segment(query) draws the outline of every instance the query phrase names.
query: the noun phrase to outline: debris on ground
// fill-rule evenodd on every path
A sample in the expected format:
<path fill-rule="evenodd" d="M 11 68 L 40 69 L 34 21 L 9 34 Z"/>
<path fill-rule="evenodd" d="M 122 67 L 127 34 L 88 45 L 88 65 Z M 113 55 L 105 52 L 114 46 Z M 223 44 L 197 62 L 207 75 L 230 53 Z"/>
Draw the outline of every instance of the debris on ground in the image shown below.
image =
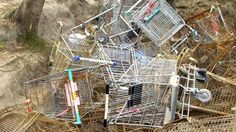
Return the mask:
<path fill-rule="evenodd" d="M 24 82 L 24 91 L 27 104 L 9 107 L 2 110 L 0 114 L 0 130 L 5 131 L 52 131 L 56 130 L 61 131 L 165 131 L 236 131 L 235 107 L 236 107 L 235 59 L 236 48 L 234 30 L 227 23 L 222 9 L 223 3 L 211 2 L 205 11 L 196 13 L 192 11 L 190 16 L 183 16 L 183 12 L 179 13 L 165 0 L 134 0 L 130 1 L 124 0 L 107 0 L 102 5 L 100 13 L 85 19 L 77 25 L 66 31 L 61 32 L 60 37 L 55 43 L 49 58 L 50 71 L 48 75 Z M 187 7 L 176 4 L 176 6 L 183 9 Z M 95 4 L 95 1 L 89 1 L 90 4 Z M 63 29 L 62 23 L 59 28 Z"/>

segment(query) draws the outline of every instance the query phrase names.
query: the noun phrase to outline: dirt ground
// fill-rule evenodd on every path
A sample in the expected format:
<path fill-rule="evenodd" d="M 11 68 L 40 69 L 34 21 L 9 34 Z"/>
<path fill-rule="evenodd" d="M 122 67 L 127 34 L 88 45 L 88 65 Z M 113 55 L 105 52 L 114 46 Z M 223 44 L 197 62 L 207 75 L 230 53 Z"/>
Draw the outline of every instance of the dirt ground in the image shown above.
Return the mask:
<path fill-rule="evenodd" d="M 49 55 L 48 51 L 43 53 L 31 50 L 20 44 L 15 41 L 15 36 L 16 38 L 14 23 L 11 23 L 8 19 L 3 19 L 12 12 L 23 0 L 0 0 L 0 80 L 2 81 L 0 84 L 0 109 L 5 107 L 10 106 L 24 102 L 23 82 L 48 74 L 48 59 Z M 80 1 L 76 0 L 46 0 L 43 10 L 38 29 L 39 29 L 38 33 L 40 37 L 44 38 L 48 42 L 47 46 L 48 48 L 59 38 L 60 32 L 58 23 L 61 21 L 63 24 L 63 31 L 68 30 L 72 27 L 86 19 L 97 13 L 100 6 L 98 2 L 99 1 L 89 0 Z"/>
<path fill-rule="evenodd" d="M 35 53 L 31 51 L 18 51 L 14 53 L 10 51 L 2 51 L 0 54 L 1 58 L 0 59 L 0 77 L 1 81 L 0 86 L 0 109 L 9 106 L 21 103 L 25 100 L 24 96 L 23 83 L 27 80 L 32 79 L 36 77 L 42 76 L 48 73 L 47 66 L 47 57 L 39 53 Z"/>

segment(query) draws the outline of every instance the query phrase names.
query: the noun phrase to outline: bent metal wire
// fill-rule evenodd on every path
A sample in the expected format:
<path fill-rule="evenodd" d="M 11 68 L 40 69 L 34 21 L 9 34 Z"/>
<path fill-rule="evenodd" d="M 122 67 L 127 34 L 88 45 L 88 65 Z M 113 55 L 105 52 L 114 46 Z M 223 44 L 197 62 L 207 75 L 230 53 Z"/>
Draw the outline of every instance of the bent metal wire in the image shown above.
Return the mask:
<path fill-rule="evenodd" d="M 143 127 L 162 127 L 166 122 L 170 122 L 170 113 L 167 111 L 170 111 L 168 107 L 166 106 L 169 104 L 170 90 L 169 88 L 165 88 L 164 86 L 148 84 L 135 84 L 133 85 L 125 86 L 121 86 L 115 89 L 111 88 L 110 91 L 109 95 L 111 100 L 109 101 L 108 118 L 109 124 L 127 125 Z"/>
<path fill-rule="evenodd" d="M 182 106 L 181 111 L 181 118 L 188 117 L 189 117 L 190 113 L 190 107 L 192 103 L 191 100 L 191 96 L 199 100 L 197 101 L 205 102 L 205 103 L 210 101 L 212 98 L 211 92 L 209 90 L 200 88 L 201 87 L 197 87 L 197 82 L 204 83 L 208 81 L 208 75 L 207 77 L 206 72 L 203 68 L 203 70 L 189 64 L 187 65 L 183 65 L 183 67 L 180 67 L 182 74 L 181 72 L 180 81 L 181 82 L 179 85 L 181 89 L 182 87 L 182 96 L 180 100 Z M 187 112 L 185 112 L 185 111 L 187 107 Z"/>
<path fill-rule="evenodd" d="M 157 46 L 161 46 L 184 26 L 185 26 L 185 22 L 169 4 L 164 0 L 150 0 L 141 5 L 141 6 L 132 13 L 129 11 L 132 11 L 137 4 L 138 6 L 141 1 L 138 1 L 127 13 L 131 18 L 142 30 Z"/>
<path fill-rule="evenodd" d="M 156 58 L 152 60 L 146 58 L 138 57 L 142 60 L 138 60 L 131 65 L 129 69 L 119 80 L 117 83 L 117 87 L 111 87 L 109 91 L 109 96 L 111 100 L 109 101 L 108 114 L 107 112 L 109 124 L 132 125 L 136 126 L 149 127 L 161 127 L 165 124 L 174 120 L 174 117 L 178 92 L 177 85 L 178 87 L 178 78 L 174 79 L 172 78 L 176 76 L 176 67 L 177 63 L 173 60 L 168 60 Z"/>
<path fill-rule="evenodd" d="M 84 109 L 94 109 L 96 104 L 93 100 L 93 86 L 91 82 L 91 77 L 95 77 L 93 70 L 101 67 L 97 67 L 92 67 L 75 69 L 71 69 L 73 73 L 73 82 L 74 86 L 72 89 L 70 79 L 67 72 L 62 72 L 53 74 L 32 80 L 24 83 L 24 87 L 26 99 L 30 99 L 32 103 L 36 108 L 36 110 L 45 114 L 50 117 L 58 118 L 62 118 L 68 120 L 75 120 L 75 112 L 74 103 L 72 97 L 72 91 L 77 95 L 76 102 L 79 106 L 83 106 Z M 82 118 L 84 115 L 82 112 Z"/>

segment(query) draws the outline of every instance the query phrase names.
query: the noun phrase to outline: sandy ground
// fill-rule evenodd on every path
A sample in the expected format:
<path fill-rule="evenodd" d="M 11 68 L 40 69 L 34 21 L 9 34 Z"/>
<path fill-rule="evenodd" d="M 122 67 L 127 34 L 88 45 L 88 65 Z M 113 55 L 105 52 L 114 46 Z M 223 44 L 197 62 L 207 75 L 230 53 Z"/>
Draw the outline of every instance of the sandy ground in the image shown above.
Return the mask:
<path fill-rule="evenodd" d="M 0 105 L 0 109 L 5 107 L 8 106 L 21 103 L 25 100 L 23 86 L 23 82 L 33 78 L 41 76 L 45 74 L 47 74 L 47 65 L 45 65 L 45 62 L 47 62 L 46 57 L 38 53 L 34 53 L 31 51 L 19 51 L 14 53 L 7 51 L 0 53 Z"/>
<path fill-rule="evenodd" d="M 17 43 L 14 38 L 16 37 L 15 31 L 14 24 L 3 18 L 9 14 L 18 7 L 23 0 L 0 0 L 0 109 L 9 106 L 23 102 L 25 98 L 24 96 L 23 83 L 26 81 L 48 74 L 48 56 L 44 53 L 35 53 L 34 51 L 26 50 L 19 45 Z M 39 24 L 38 31 L 39 36 L 43 38 L 50 43 L 53 44 L 53 42 L 59 38 L 60 31 L 58 22 L 61 21 L 63 24 L 63 31 L 68 30 L 79 23 L 98 13 L 99 8 L 100 6 L 99 1 L 91 0 L 80 0 L 82 1 L 74 0 L 46 0 L 40 20 Z"/>

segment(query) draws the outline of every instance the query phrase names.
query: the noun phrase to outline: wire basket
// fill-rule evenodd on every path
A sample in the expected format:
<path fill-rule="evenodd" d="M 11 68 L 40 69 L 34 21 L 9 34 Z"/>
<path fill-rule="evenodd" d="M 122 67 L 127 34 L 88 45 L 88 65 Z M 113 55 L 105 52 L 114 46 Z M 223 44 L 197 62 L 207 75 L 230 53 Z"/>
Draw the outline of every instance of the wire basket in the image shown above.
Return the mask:
<path fill-rule="evenodd" d="M 73 74 L 74 86 L 75 90 L 71 90 L 71 83 L 68 76 L 66 72 L 63 72 L 50 75 L 29 81 L 24 83 L 26 100 L 27 99 L 31 99 L 30 100 L 37 110 L 38 111 L 43 113 L 50 117 L 62 118 L 65 119 L 69 120 L 73 120 L 75 117 L 74 105 L 72 97 L 72 92 L 75 91 L 75 92 L 77 96 L 75 101 L 77 102 L 78 106 L 83 106 L 84 109 L 92 109 L 95 107 L 95 103 L 92 98 L 93 96 L 93 86 L 91 81 L 90 80 L 91 76 L 95 76 L 90 72 L 88 73 L 89 68 L 85 69 L 79 69 L 74 71 Z"/>
<path fill-rule="evenodd" d="M 105 19 L 102 25 L 104 25 L 101 29 L 100 31 L 96 32 L 96 34 L 95 39 L 102 43 L 110 41 L 113 45 L 122 44 L 134 45 L 139 39 L 138 30 L 137 28 L 135 32 L 135 25 L 131 25 L 122 15 L 120 15 L 114 19 L 112 19 L 109 21 L 105 22 Z"/>
<path fill-rule="evenodd" d="M 180 101 L 182 106 L 181 111 L 181 118 L 188 117 L 190 116 L 190 108 L 193 104 L 192 99 L 193 96 L 198 102 L 205 103 L 209 102 L 212 98 L 212 94 L 209 90 L 205 89 L 202 89 L 205 87 L 198 87 L 201 86 L 196 84 L 206 83 L 208 81 L 208 77 L 206 74 L 206 73 L 205 69 L 201 69 L 196 67 L 189 64 L 187 65 L 183 65 L 183 67 L 180 67 L 180 71 L 182 72 L 180 77 L 180 81 L 181 83 L 179 85 L 181 89 L 182 87 L 182 95 Z M 187 108 L 187 112 L 185 111 Z"/>
<path fill-rule="evenodd" d="M 44 114 L 36 112 L 29 112 L 29 113 L 24 111 L 24 107 L 16 105 L 17 106 L 14 106 L 8 107 L 0 111 L 7 111 L 6 113 L 2 114 L 0 114 L 0 131 L 3 132 L 14 132 L 33 131 L 76 131 L 76 129 L 71 126 L 71 122 L 67 122 L 62 120 L 51 119 L 45 116 Z M 10 111 L 6 109 L 11 109 Z M 19 107 L 16 109 L 14 108 Z"/>
<path fill-rule="evenodd" d="M 137 61 L 132 64 L 132 65 L 127 71 L 121 78 L 119 81 L 122 82 L 126 83 L 149 84 L 169 85 L 170 84 L 170 80 L 172 76 L 176 76 L 177 74 L 177 61 L 175 60 L 169 60 L 156 58 L 152 59 L 147 57 L 148 56 L 141 56 Z"/>
<path fill-rule="evenodd" d="M 235 100 L 236 96 L 236 91 L 235 86 L 228 83 L 217 80 L 211 77 L 209 79 L 208 85 L 204 85 L 202 86 L 202 84 L 198 87 L 204 87 L 205 87 L 211 91 L 212 95 L 212 99 L 208 103 L 204 103 L 197 101 L 199 100 L 193 99 L 192 101 L 192 105 L 202 108 L 218 112 L 224 114 L 231 113 L 231 108 L 235 106 L 236 102 Z"/>
<path fill-rule="evenodd" d="M 117 83 L 123 74 L 128 70 L 131 65 L 135 60 L 136 59 L 134 55 L 134 50 L 131 46 L 131 48 L 125 48 L 118 45 L 119 46 L 111 46 L 111 44 L 107 44 L 105 45 L 101 45 L 103 50 L 108 57 L 114 64 L 115 65 L 110 66 L 104 71 L 104 75 L 106 82 L 113 82 Z"/>
<path fill-rule="evenodd" d="M 122 86 L 118 87 L 120 88 L 110 89 L 110 93 L 111 99 L 109 103 L 109 114 L 108 112 L 109 120 L 109 124 L 113 124 L 144 127 L 159 127 L 163 126 L 165 122 L 169 117 L 167 113 L 168 110 L 167 105 L 169 102 L 170 93 L 169 95 L 169 89 L 162 86 L 153 85 L 147 84 L 134 84 L 136 85 Z"/>
<path fill-rule="evenodd" d="M 174 132 L 178 131 L 185 132 L 191 132 L 208 131 L 214 131 L 218 132 L 225 131 L 235 131 L 235 127 L 236 119 L 235 115 L 228 115 L 226 116 L 221 116 L 217 117 L 205 118 L 191 122 L 178 123 L 172 124 L 168 127 L 170 128 L 159 130 L 162 132 Z"/>
<path fill-rule="evenodd" d="M 223 16 L 222 14 L 219 6 L 216 6 L 212 5 L 211 11 L 207 12 L 206 18 L 205 16 L 203 19 L 197 20 L 197 22 L 200 26 L 211 38 L 212 39 L 216 42 L 220 44 L 221 44 L 222 40 L 225 40 L 225 38 L 230 39 L 228 36 L 230 36 L 231 32 L 228 29 Z"/>
<path fill-rule="evenodd" d="M 113 64 L 103 51 L 98 43 L 93 41 L 90 41 L 87 39 L 83 41 L 79 41 L 82 43 L 76 44 L 69 43 L 70 37 L 66 37 L 67 35 L 64 36 L 62 36 L 63 42 L 61 42 L 58 46 L 55 54 L 53 59 L 53 63 L 51 69 L 51 74 L 63 71 L 68 68 L 88 67 L 97 66 L 103 64 Z"/>
<path fill-rule="evenodd" d="M 161 46 L 162 45 L 176 33 L 185 25 L 185 22 L 169 4 L 164 0 L 150 0 L 145 3 L 133 13 L 129 14 L 135 23 L 139 24 L 138 25 L 142 30 L 157 46 Z"/>

